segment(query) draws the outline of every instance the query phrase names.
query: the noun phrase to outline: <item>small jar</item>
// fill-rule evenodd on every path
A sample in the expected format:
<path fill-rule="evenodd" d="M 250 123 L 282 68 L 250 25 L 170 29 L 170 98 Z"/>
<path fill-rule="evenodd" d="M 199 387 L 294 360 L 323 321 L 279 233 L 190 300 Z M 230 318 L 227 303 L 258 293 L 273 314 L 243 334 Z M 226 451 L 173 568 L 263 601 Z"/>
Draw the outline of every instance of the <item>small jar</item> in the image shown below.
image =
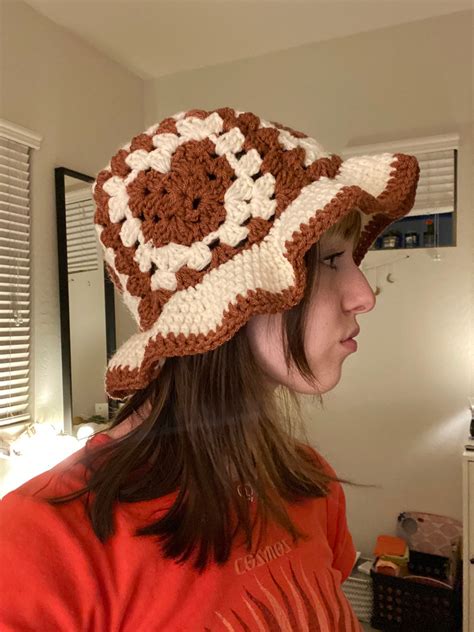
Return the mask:
<path fill-rule="evenodd" d="M 401 233 L 397 231 L 392 231 L 383 237 L 382 244 L 382 249 L 387 249 L 400 248 L 402 239 Z"/>
<path fill-rule="evenodd" d="M 404 247 L 407 248 L 414 248 L 419 246 L 419 234 L 416 232 L 409 232 L 405 234 L 404 241 Z"/>

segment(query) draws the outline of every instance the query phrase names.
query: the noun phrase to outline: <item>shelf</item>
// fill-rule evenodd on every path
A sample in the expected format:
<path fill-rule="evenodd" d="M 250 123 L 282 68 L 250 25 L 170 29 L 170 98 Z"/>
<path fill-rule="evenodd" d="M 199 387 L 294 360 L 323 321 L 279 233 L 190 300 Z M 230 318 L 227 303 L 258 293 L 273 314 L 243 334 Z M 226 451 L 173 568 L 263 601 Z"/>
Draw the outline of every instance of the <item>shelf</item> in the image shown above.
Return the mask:
<path fill-rule="evenodd" d="M 371 251 L 382 250 L 410 250 L 424 248 L 431 248 L 455 246 L 455 219 L 453 211 L 446 213 L 412 216 L 406 217 L 390 225 L 378 238 L 370 249 Z"/>

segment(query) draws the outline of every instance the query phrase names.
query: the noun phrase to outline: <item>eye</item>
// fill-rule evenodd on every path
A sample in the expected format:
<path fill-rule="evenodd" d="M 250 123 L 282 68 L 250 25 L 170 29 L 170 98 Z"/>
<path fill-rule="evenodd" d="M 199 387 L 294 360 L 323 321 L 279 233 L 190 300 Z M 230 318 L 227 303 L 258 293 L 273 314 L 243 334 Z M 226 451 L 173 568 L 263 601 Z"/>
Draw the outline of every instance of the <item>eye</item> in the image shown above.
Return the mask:
<path fill-rule="evenodd" d="M 339 252 L 341 253 L 336 253 L 330 256 L 326 257 L 322 260 L 328 267 L 334 270 L 335 270 L 339 269 L 334 265 L 334 260 L 340 257 L 345 253 L 343 252 Z M 329 260 L 329 264 L 325 263 Z"/>

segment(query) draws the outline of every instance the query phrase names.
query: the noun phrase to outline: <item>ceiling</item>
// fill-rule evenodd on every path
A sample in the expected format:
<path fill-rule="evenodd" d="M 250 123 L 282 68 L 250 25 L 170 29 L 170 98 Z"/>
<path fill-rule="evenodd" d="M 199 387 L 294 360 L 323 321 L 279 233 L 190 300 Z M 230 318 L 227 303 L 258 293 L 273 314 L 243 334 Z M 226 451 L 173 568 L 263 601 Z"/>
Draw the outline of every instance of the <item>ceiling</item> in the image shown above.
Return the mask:
<path fill-rule="evenodd" d="M 474 0 L 285 0 L 147 0 L 26 0 L 26 3 L 45 16 L 76 35 L 96 49 L 145 80 L 179 72 L 262 55 L 325 40 L 342 37 L 474 8 Z"/>

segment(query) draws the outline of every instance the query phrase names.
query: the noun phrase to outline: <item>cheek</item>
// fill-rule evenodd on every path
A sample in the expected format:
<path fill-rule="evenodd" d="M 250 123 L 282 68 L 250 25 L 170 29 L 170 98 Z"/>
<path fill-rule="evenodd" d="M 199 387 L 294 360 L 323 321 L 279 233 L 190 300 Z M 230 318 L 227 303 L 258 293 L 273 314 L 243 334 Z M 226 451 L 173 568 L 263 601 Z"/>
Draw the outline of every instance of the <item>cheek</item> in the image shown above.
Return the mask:
<path fill-rule="evenodd" d="M 273 315 L 261 315 L 253 317 L 247 324 L 247 334 L 251 350 L 258 364 L 265 370 L 273 374 L 284 362 L 283 346 L 281 336 L 281 314 L 275 314 Z"/>
<path fill-rule="evenodd" d="M 331 342 L 335 326 L 335 311 L 331 304 L 331 301 L 321 293 L 318 298 L 312 304 L 309 311 L 306 326 L 305 343 L 305 347 L 308 357 L 314 357 L 324 352 Z"/>
<path fill-rule="evenodd" d="M 269 379 L 276 385 L 283 385 L 301 394 L 313 395 L 317 393 L 323 393 L 332 388 L 339 379 L 339 375 L 334 374 L 334 359 L 324 347 L 324 333 L 321 338 L 321 328 L 325 326 L 313 318 L 308 324 L 305 348 L 309 364 L 315 373 L 316 379 L 315 383 L 309 384 L 293 366 L 288 373 L 284 357 L 281 335 L 281 314 L 257 316 L 250 320 L 246 326 L 249 343 L 252 352 L 257 363 Z"/>

